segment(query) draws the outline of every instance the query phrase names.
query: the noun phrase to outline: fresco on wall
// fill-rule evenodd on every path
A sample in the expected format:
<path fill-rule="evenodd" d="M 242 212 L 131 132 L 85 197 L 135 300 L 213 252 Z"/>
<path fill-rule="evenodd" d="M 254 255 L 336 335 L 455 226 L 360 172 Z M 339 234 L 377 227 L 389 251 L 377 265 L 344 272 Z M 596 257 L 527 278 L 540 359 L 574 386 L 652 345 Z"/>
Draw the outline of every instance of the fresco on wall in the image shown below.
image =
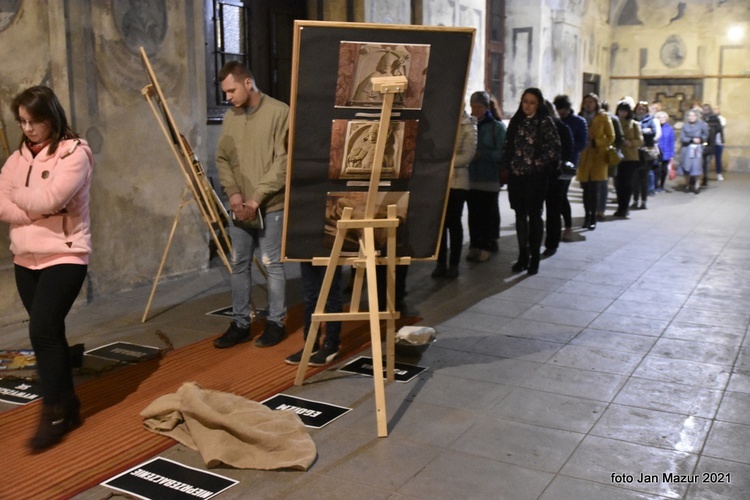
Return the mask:
<path fill-rule="evenodd" d="M 411 9 L 410 0 L 365 0 L 365 22 L 407 25 L 411 23 Z"/>
<path fill-rule="evenodd" d="M 20 6 L 20 0 L 6 0 L 1 2 L 0 3 L 0 32 L 4 30 L 13 23 Z"/>
<path fill-rule="evenodd" d="M 660 50 L 660 59 L 665 66 L 669 68 L 675 68 L 681 66 L 686 57 L 686 46 L 680 35 L 671 35 L 665 41 Z"/>
<path fill-rule="evenodd" d="M 148 55 L 153 55 L 163 41 L 167 28 L 167 18 L 164 0 L 112 0 L 112 15 L 126 47 L 134 54 L 138 55 L 141 45 Z"/>
<path fill-rule="evenodd" d="M 424 4 L 424 20 L 425 24 L 435 26 L 453 26 L 455 13 L 454 10 L 454 4 L 448 0 L 427 0 Z"/>
<path fill-rule="evenodd" d="M 111 7 L 99 2 L 93 2 L 91 16 L 96 70 L 100 81 L 114 101 L 119 105 L 133 104 L 143 99 L 140 90 L 146 85 L 139 56 L 141 45 L 151 57 L 152 64 L 158 73 L 170 75 L 183 73 L 177 65 L 184 62 L 179 58 L 174 58 L 164 46 L 166 34 L 169 27 L 166 3 L 162 0 L 147 1 L 137 0 L 112 0 Z M 183 84 L 182 79 L 166 79 L 161 85 L 166 96 L 170 97 L 177 93 Z"/>

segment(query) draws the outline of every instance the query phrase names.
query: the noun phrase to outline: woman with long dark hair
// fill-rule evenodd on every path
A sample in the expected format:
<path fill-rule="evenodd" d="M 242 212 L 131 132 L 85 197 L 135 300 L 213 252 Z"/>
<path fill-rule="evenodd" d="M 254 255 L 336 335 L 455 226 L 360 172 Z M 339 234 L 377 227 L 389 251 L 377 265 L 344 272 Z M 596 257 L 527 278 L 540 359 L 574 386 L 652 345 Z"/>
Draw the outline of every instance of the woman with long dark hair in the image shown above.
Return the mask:
<path fill-rule="evenodd" d="M 69 351 L 65 330 L 65 319 L 80 291 L 86 275 L 91 245 L 89 214 L 89 191 L 94 158 L 87 144 L 70 129 L 64 111 L 53 91 L 46 86 L 36 86 L 23 91 L 12 100 L 12 111 L 23 132 L 18 150 L 9 157 L 0 174 L 0 220 L 10 223 L 11 250 L 14 255 L 16 284 L 23 304 L 29 315 L 29 332 L 38 367 L 43 404 L 37 431 L 29 444 L 33 451 L 39 451 L 58 443 L 65 434 L 80 424 L 80 403 L 74 391 Z"/>
<path fill-rule="evenodd" d="M 549 179 L 553 171 L 559 168 L 561 143 L 556 127 L 545 106 L 542 92 L 536 88 L 529 88 L 524 91 L 517 111 L 510 121 L 503 148 L 503 163 L 509 174 L 508 179 L 509 202 L 516 214 L 516 227 L 519 250 L 519 258 L 512 268 L 514 272 L 528 271 L 530 275 L 537 274 L 539 269 L 540 251 L 544 230 L 542 215 Z"/>

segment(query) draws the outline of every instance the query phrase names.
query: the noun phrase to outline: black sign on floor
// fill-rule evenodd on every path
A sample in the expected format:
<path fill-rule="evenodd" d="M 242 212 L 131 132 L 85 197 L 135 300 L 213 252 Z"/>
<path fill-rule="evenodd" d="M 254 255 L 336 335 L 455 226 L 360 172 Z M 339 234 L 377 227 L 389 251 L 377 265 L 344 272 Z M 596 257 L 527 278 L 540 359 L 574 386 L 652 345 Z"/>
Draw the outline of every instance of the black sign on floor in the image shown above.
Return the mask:
<path fill-rule="evenodd" d="M 232 311 L 233 311 L 232 305 L 227 307 L 225 307 L 208 312 L 206 315 L 218 316 L 223 317 L 232 317 L 233 315 Z"/>
<path fill-rule="evenodd" d="M 126 342 L 115 342 L 87 351 L 85 354 L 105 359 L 129 363 L 136 363 L 160 356 L 161 350 L 156 347 L 134 344 Z"/>
<path fill-rule="evenodd" d="M 374 372 L 373 363 L 373 358 L 361 356 L 341 367 L 339 371 L 364 375 L 372 377 Z M 396 382 L 406 383 L 410 381 L 415 377 L 427 369 L 426 367 L 401 363 L 396 362 L 394 366 L 394 378 Z M 386 363 L 383 361 L 383 376 L 386 377 Z"/>
<path fill-rule="evenodd" d="M 31 381 L 20 379 L 8 378 L 0 379 L 0 400 L 11 404 L 24 405 L 41 398 L 41 392 L 40 382 L 36 381 Z"/>
<path fill-rule="evenodd" d="M 213 497 L 235 485 L 239 481 L 209 472 L 189 467 L 179 463 L 160 457 L 156 457 L 102 483 L 103 486 L 134 495 L 140 498 L 157 500 L 208 499 Z"/>
<path fill-rule="evenodd" d="M 284 394 L 278 394 L 261 402 L 273 410 L 292 411 L 296 413 L 307 427 L 316 428 L 321 428 L 349 412 L 352 408 L 347 408 L 322 402 L 309 400 Z"/>
<path fill-rule="evenodd" d="M 233 317 L 233 310 L 232 306 L 228 306 L 208 312 L 206 315 L 216 316 L 223 317 Z M 264 318 L 268 316 L 268 311 L 265 309 L 257 309 L 252 312 L 251 317 L 253 319 L 257 319 Z"/>

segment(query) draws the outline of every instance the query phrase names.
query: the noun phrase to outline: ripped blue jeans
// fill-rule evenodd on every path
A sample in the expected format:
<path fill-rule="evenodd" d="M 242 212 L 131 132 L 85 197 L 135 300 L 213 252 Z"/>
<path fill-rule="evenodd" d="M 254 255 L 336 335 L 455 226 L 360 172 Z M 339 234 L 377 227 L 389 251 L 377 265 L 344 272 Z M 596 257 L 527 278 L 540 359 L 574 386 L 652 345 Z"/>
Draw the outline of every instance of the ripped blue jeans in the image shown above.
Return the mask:
<path fill-rule="evenodd" d="M 231 262 L 232 272 L 230 282 L 232 295 L 233 321 L 240 327 L 247 327 L 250 322 L 251 304 L 252 272 L 253 256 L 256 249 L 260 252 L 259 259 L 267 275 L 268 299 L 268 321 L 282 325 L 286 314 L 285 287 L 285 272 L 281 257 L 281 246 L 284 211 L 280 210 L 264 214 L 264 229 L 248 229 L 230 225 L 228 229 L 232 244 Z"/>

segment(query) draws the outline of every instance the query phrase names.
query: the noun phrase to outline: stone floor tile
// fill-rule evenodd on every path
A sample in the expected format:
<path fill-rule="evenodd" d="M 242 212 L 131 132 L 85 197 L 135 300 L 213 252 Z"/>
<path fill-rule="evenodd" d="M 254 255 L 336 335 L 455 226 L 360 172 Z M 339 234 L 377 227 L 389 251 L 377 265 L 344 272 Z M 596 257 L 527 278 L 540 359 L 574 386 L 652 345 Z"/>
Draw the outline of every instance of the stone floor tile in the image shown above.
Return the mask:
<path fill-rule="evenodd" d="M 657 302 L 646 303 L 629 300 L 617 299 L 606 309 L 606 313 L 634 317 L 671 320 L 679 311 L 679 306 L 667 306 L 661 303 Z"/>
<path fill-rule="evenodd" d="M 669 319 L 657 319 L 618 315 L 605 312 L 600 315 L 588 325 L 590 328 L 649 336 L 660 336 L 669 324 Z"/>
<path fill-rule="evenodd" d="M 587 436 L 573 454 L 561 471 L 562 475 L 588 480 L 603 484 L 671 498 L 682 498 L 687 489 L 687 484 L 663 481 L 663 474 L 673 474 L 682 475 L 691 474 L 697 461 L 697 456 L 684 452 L 653 447 L 594 436 Z"/>
<path fill-rule="evenodd" d="M 601 330 L 588 328 L 584 330 L 569 343 L 572 345 L 580 345 L 590 347 L 611 349 L 612 350 L 645 355 L 655 343 L 658 338 L 647 336 Z"/>
<path fill-rule="evenodd" d="M 742 370 L 740 371 L 736 371 L 731 374 L 728 386 L 727 387 L 727 391 L 739 392 L 747 394 L 750 394 L 750 371 L 746 370 Z"/>
<path fill-rule="evenodd" d="M 707 457 L 700 457 L 695 473 L 698 477 L 698 482 L 689 486 L 686 500 L 733 500 L 750 498 L 750 464 L 734 462 Z"/>
<path fill-rule="evenodd" d="M 586 480 L 557 475 L 550 485 L 546 488 L 543 494 L 539 498 L 539 500 L 561 500 L 565 499 L 586 500 L 661 500 L 668 497 L 659 496 L 635 491 L 613 486 L 610 486 Z"/>
<path fill-rule="evenodd" d="M 493 413 L 501 417 L 544 427 L 582 433 L 588 432 L 604 411 L 606 403 L 602 402 L 521 388 L 516 388 L 496 406 Z"/>
<path fill-rule="evenodd" d="M 607 402 L 611 401 L 626 381 L 626 377 L 614 374 L 595 372 L 588 370 L 543 365 L 529 378 L 522 383 L 521 387 L 547 392 Z"/>
<path fill-rule="evenodd" d="M 714 389 L 725 389 L 730 375 L 728 366 L 716 365 L 691 361 L 671 359 L 648 355 L 644 358 L 643 362 L 633 373 L 634 377 L 699 386 Z"/>
<path fill-rule="evenodd" d="M 667 338 L 660 338 L 656 343 L 650 354 L 656 356 L 673 359 L 679 359 L 711 364 L 726 365 L 732 366 L 737 355 L 738 347 L 721 344 L 715 344 L 707 342 L 699 342 L 686 340 Z"/>
<path fill-rule="evenodd" d="M 613 401 L 617 404 L 694 416 L 705 418 L 714 418 L 718 409 L 722 395 L 722 391 L 689 385 L 661 381 L 636 378 L 630 378 Z"/>
<path fill-rule="evenodd" d="M 554 476 L 550 473 L 542 472 L 478 456 L 472 453 L 444 450 L 440 455 L 399 489 L 397 493 L 416 499 L 441 499 L 452 500 L 460 498 L 468 499 L 527 500 L 536 500 Z"/>
<path fill-rule="evenodd" d="M 539 302 L 540 305 L 568 309 L 594 312 L 598 313 L 603 311 L 612 303 L 612 299 L 569 293 L 556 292 L 550 294 Z"/>
<path fill-rule="evenodd" d="M 734 329 L 745 330 L 750 323 L 750 315 L 746 313 L 737 313 L 721 311 L 711 311 L 696 309 L 682 308 L 675 318 L 676 322 L 710 326 L 720 326 Z"/>
<path fill-rule="evenodd" d="M 612 404 L 606 410 L 601 418 L 590 432 L 591 435 L 626 441 L 632 443 L 663 448 L 697 454 L 701 449 L 705 441 L 711 422 L 710 420 L 698 417 Z"/>
<path fill-rule="evenodd" d="M 505 335 L 541 340 L 552 342 L 565 343 L 571 340 L 581 331 L 580 327 L 565 325 L 559 325 L 543 322 L 526 320 L 517 318 L 511 322 L 503 326 L 498 333 Z"/>
<path fill-rule="evenodd" d="M 465 311 L 449 320 L 441 324 L 442 328 L 472 330 L 480 332 L 493 333 L 498 331 L 500 327 L 510 322 L 513 318 L 481 313 L 473 311 Z"/>
<path fill-rule="evenodd" d="M 619 298 L 620 300 L 661 305 L 667 307 L 679 307 L 683 306 L 690 296 L 688 294 L 674 293 L 665 294 L 660 291 L 653 290 L 634 285 L 627 289 Z"/>
<path fill-rule="evenodd" d="M 514 390 L 511 386 L 476 380 L 467 383 L 466 379 L 453 377 L 430 371 L 426 376 L 422 377 L 410 387 L 409 397 L 414 400 L 425 403 L 459 409 L 471 410 L 479 412 L 488 412 L 493 408 L 504 398 Z"/>
<path fill-rule="evenodd" d="M 393 491 L 398 489 L 437 457 L 440 452 L 440 448 L 417 445 L 410 442 L 374 437 L 363 446 L 352 447 L 347 454 L 338 453 L 338 459 L 315 471 L 318 473 L 344 480 L 376 486 Z"/>
<path fill-rule="evenodd" d="M 520 319 L 564 325 L 574 326 L 584 328 L 599 314 L 596 312 L 586 311 L 540 305 L 535 305 L 520 316 Z"/>
<path fill-rule="evenodd" d="M 522 302 L 515 300 L 500 299 L 495 297 L 489 297 L 471 307 L 468 311 L 477 312 L 484 314 L 514 318 L 518 316 L 530 308 L 534 304 L 529 302 Z"/>
<path fill-rule="evenodd" d="M 691 324 L 674 321 L 668 326 L 664 332 L 663 337 L 668 338 L 675 338 L 679 339 L 738 346 L 742 344 L 745 334 L 744 330 L 723 326 L 712 326 Z"/>
<path fill-rule="evenodd" d="M 717 421 L 709 433 L 703 453 L 704 456 L 748 464 L 750 464 L 750 449 L 747 445 L 750 440 L 750 425 L 741 424 Z"/>
<path fill-rule="evenodd" d="M 558 351 L 547 363 L 551 365 L 624 375 L 630 375 L 640 362 L 642 358 L 642 355 L 633 354 L 609 349 L 572 345 L 567 345 Z"/>
<path fill-rule="evenodd" d="M 543 363 L 550 359 L 564 345 L 560 343 L 495 334 L 491 336 L 486 336 L 482 338 L 468 350 L 473 352 L 508 358 L 519 359 Z"/>
<path fill-rule="evenodd" d="M 750 425 L 750 394 L 729 391 L 725 392 L 717 414 L 716 419 L 722 421 Z"/>
<path fill-rule="evenodd" d="M 583 438 L 583 434 L 537 426 L 499 418 L 490 417 L 479 420 L 474 426 L 451 445 L 450 449 L 457 451 L 547 472 L 557 472 L 564 464 Z"/>
<path fill-rule="evenodd" d="M 628 284 L 616 285 L 601 283 L 591 283 L 575 280 L 570 280 L 556 291 L 562 293 L 568 293 L 582 295 L 599 298 L 611 299 L 613 300 L 617 298 L 628 289 Z"/>

